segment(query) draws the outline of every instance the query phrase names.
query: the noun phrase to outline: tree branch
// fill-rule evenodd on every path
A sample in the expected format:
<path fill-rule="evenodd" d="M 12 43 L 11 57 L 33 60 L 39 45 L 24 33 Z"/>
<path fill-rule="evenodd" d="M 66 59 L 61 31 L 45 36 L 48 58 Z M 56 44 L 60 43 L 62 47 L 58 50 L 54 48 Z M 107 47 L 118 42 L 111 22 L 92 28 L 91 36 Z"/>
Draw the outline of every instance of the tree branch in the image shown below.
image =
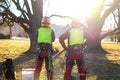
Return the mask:
<path fill-rule="evenodd" d="M 29 17 L 32 16 L 32 15 L 29 4 L 28 5 L 28 0 L 24 0 L 25 4 L 28 14 Z"/>
<path fill-rule="evenodd" d="M 101 35 L 101 40 L 108 36 L 116 34 L 119 32 L 118 28 L 117 28 L 113 30 L 108 32 Z"/>
<path fill-rule="evenodd" d="M 26 16 L 27 15 L 28 17 L 28 14 L 25 10 L 21 8 L 19 1 L 20 0 L 17 0 L 17 2 L 14 0 L 12 0 L 14 4 L 15 4 L 17 8 L 21 13 L 26 20 L 28 20 Z"/>
<path fill-rule="evenodd" d="M 0 26 L 4 24 L 4 20 L 2 18 L 0 21 Z"/>
<path fill-rule="evenodd" d="M 2 16 L 6 16 L 4 17 L 12 21 L 13 22 L 14 22 L 21 23 L 19 22 L 29 24 L 29 21 L 26 19 L 24 19 L 20 17 L 18 17 L 8 9 L 5 7 L 1 5 L 0 4 L 0 8 L 1 6 L 4 10 L 5 11 L 0 14 Z"/>
<path fill-rule="evenodd" d="M 115 8 L 119 6 L 120 0 L 114 0 L 113 5 L 106 11 L 105 12 L 102 17 L 100 21 L 102 23 L 100 25 L 102 26 L 103 25 L 105 20 L 108 16 Z"/>
<path fill-rule="evenodd" d="M 26 32 L 28 33 L 29 32 L 29 28 L 28 25 L 27 25 L 23 23 L 19 23 L 20 27 L 21 25 L 25 31 Z"/>
<path fill-rule="evenodd" d="M 57 17 L 66 18 L 73 19 L 73 18 L 69 16 L 64 16 L 55 14 L 51 14 L 53 15 L 50 15 L 50 17 L 57 16 Z"/>

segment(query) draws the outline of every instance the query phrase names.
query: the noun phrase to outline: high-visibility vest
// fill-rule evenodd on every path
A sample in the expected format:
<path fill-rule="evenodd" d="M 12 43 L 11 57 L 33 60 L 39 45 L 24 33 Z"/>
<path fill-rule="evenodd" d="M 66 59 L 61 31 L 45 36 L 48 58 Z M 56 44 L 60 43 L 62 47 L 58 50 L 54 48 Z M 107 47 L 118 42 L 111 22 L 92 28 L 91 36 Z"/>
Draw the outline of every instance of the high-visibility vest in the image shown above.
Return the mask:
<path fill-rule="evenodd" d="M 84 43 L 84 31 L 82 29 L 78 28 L 74 28 L 70 30 L 70 39 L 69 37 L 70 41 L 69 39 L 69 45 L 80 44 Z"/>
<path fill-rule="evenodd" d="M 38 31 L 38 41 L 37 39 L 38 43 L 47 43 L 51 44 L 52 43 L 52 39 L 51 36 L 52 30 L 49 28 L 39 28 Z"/>

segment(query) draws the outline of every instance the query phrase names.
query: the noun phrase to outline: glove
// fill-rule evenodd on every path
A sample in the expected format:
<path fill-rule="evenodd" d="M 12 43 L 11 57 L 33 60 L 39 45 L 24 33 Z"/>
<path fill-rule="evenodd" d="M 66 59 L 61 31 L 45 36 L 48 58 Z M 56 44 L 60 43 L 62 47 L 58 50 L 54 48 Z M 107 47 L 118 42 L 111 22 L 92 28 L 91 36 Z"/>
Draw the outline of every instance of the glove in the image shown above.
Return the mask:
<path fill-rule="evenodd" d="M 55 48 L 52 53 L 52 55 L 54 55 L 58 53 L 59 52 L 58 48 Z"/>
<path fill-rule="evenodd" d="M 55 48 L 55 52 L 58 53 L 59 52 L 58 48 Z"/>
<path fill-rule="evenodd" d="M 64 51 L 65 56 L 69 55 L 68 54 L 67 50 Z"/>
<path fill-rule="evenodd" d="M 54 52 L 52 55 L 53 60 L 54 59 L 58 53 L 59 52 L 58 48 L 56 48 L 55 47 Z"/>
<path fill-rule="evenodd" d="M 52 55 L 48 55 L 48 58 L 49 60 L 53 60 L 54 58 Z"/>

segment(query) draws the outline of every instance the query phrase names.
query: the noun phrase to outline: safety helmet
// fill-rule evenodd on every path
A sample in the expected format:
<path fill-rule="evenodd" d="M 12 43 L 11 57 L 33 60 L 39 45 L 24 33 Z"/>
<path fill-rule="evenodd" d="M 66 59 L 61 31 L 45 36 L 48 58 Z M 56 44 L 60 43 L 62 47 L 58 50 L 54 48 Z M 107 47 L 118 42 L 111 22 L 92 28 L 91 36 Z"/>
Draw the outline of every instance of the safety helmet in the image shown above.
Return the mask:
<path fill-rule="evenodd" d="M 43 17 L 41 23 L 42 27 L 49 27 L 50 25 L 50 18 L 48 17 Z"/>
<path fill-rule="evenodd" d="M 80 27 L 81 25 L 81 23 L 79 19 L 73 19 L 72 22 L 72 27 Z"/>

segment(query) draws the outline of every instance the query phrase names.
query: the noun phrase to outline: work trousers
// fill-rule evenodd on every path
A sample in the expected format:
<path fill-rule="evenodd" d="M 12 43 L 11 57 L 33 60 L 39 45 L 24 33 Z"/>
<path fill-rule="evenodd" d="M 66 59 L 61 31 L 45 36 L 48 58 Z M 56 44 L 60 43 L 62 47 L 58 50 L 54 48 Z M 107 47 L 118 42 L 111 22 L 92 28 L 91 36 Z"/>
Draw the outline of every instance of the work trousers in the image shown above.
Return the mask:
<path fill-rule="evenodd" d="M 85 68 L 84 63 L 84 58 L 83 54 L 80 54 L 82 57 L 79 59 L 74 60 L 66 58 L 66 69 L 64 77 L 64 80 L 70 80 L 71 72 L 73 67 L 75 63 L 75 60 L 77 65 L 77 66 L 79 74 L 80 74 L 80 80 L 85 80 L 86 76 Z"/>
<path fill-rule="evenodd" d="M 52 67 L 53 69 L 52 60 L 49 60 L 48 57 L 41 57 L 39 56 L 36 63 L 36 67 L 34 73 L 34 80 L 39 80 L 39 78 L 42 66 L 44 59 L 45 61 L 45 67 L 47 71 L 47 76 L 48 80 L 52 80 L 53 76 Z M 41 78 L 40 80 L 42 80 Z"/>

